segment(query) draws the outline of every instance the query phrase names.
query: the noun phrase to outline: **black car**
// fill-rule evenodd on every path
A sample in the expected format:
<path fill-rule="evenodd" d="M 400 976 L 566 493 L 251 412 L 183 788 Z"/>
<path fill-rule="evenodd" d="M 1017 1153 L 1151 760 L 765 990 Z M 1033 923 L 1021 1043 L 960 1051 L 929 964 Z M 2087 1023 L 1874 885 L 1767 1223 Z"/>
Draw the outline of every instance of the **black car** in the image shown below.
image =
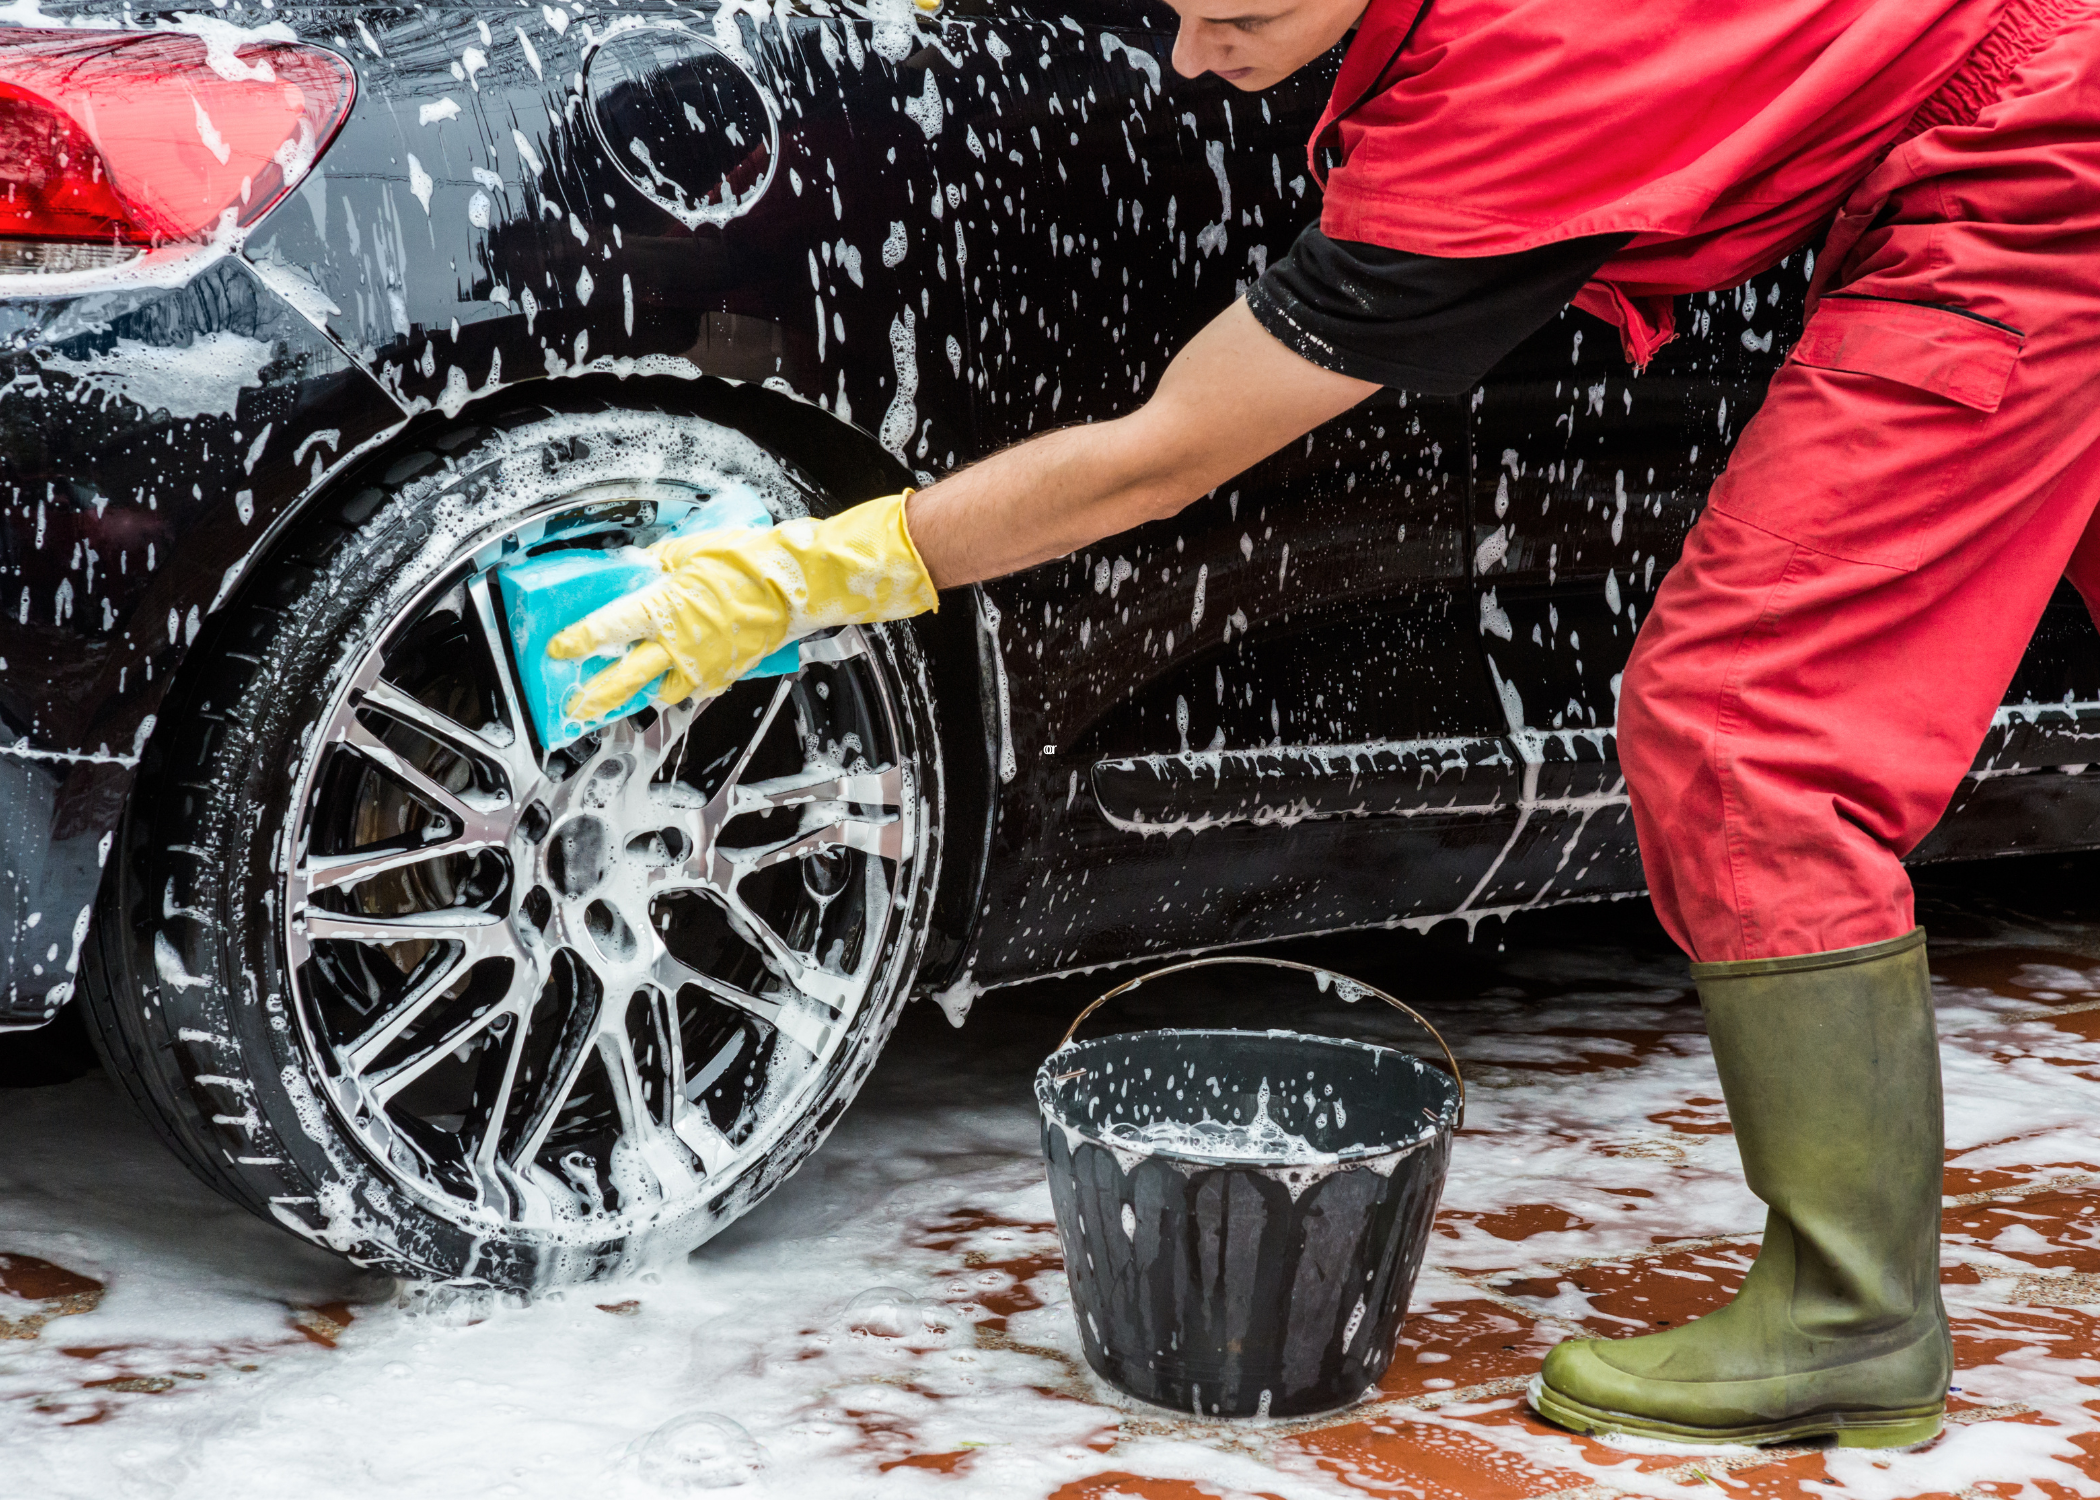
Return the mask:
<path fill-rule="evenodd" d="M 979 991 L 1036 975 L 1340 928 L 1461 922 L 1637 893 L 1642 883 L 1613 742 L 1615 686 L 1642 613 L 1797 325 L 1808 256 L 1680 310 L 1686 335 L 1636 375 L 1606 327 L 1570 311 L 1462 399 L 1376 398 L 1173 519 L 945 602 L 937 617 L 809 640 L 799 670 L 547 750 L 523 714 L 495 570 L 530 557 L 648 542 L 709 496 L 819 513 L 918 482 L 1043 428 L 1120 413 L 1319 209 L 1302 151 L 1332 64 L 1256 97 L 1171 73 L 1172 14 L 1140 0 L 728 3 L 229 4 L 207 18 L 63 2 L 0 35 L 0 680 L 6 1025 L 31 1027 L 82 1004 L 111 1069 L 186 1163 L 225 1194 L 354 1260 L 422 1279 L 516 1290 L 605 1276 L 690 1247 L 778 1184 L 845 1109 L 908 996 L 933 995 L 957 1022 Z M 1975 774 L 1921 858 L 2100 844 L 2091 745 L 2100 717 L 2100 642 L 2068 598 L 2049 614 Z"/>

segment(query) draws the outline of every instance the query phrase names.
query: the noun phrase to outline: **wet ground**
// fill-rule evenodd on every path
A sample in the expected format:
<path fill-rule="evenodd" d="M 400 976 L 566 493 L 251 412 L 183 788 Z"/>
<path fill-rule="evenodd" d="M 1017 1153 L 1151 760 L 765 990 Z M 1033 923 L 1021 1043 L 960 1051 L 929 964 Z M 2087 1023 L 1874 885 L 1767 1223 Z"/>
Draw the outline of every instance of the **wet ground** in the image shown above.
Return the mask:
<path fill-rule="evenodd" d="M 1391 1373 L 1360 1407 L 1312 1423 L 1206 1424 L 1118 1398 L 1081 1360 L 1039 1161 L 1029 1078 L 1073 1012 L 1108 980 L 1060 981 L 985 996 L 962 1032 L 915 1006 L 865 1094 L 815 1160 L 757 1212 L 664 1276 L 521 1307 L 412 1298 L 224 1205 L 182 1172 L 97 1072 L 51 1083 L 71 1071 L 64 1036 L 0 1040 L 0 1493 L 10 1496 L 651 1496 L 708 1490 L 835 1500 L 926 1496 L 1154 1500 L 1260 1496 L 1593 1497 L 1636 1495 L 2057 1497 L 2100 1493 L 2100 858 L 2081 856 L 1934 872 L 1922 881 L 1921 915 L 1932 932 L 1949 1106 L 1944 1269 L 1959 1371 L 1948 1433 L 1910 1454 L 1792 1450 L 1660 1451 L 1575 1439 L 1528 1416 L 1520 1389 L 1546 1348 L 1569 1334 L 1625 1335 L 1698 1315 L 1728 1297 L 1754 1253 L 1762 1210 L 1743 1188 L 1683 965 L 1638 904 L 1580 908 L 1504 928 L 1347 938 L 1283 950 L 1395 989 L 1447 1031 L 1474 1089 L 1426 1270 Z M 1351 1031 L 1403 1037 L 1400 1019 L 1247 985 L 1204 1017 Z M 1149 989 L 1123 1025 L 1185 1019 L 1198 1002 Z"/>

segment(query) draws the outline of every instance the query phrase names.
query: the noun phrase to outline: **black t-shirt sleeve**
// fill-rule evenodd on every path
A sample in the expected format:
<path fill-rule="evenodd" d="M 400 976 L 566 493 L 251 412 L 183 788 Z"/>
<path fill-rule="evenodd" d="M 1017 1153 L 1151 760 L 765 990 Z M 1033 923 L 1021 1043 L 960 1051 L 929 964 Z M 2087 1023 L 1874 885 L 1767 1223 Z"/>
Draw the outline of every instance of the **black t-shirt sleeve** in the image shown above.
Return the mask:
<path fill-rule="evenodd" d="M 1567 240 L 1512 254 L 1467 258 L 1429 257 L 1362 242 L 1330 239 L 1314 224 L 1247 290 L 1247 305 L 1264 328 L 1293 350 L 1321 367 L 1379 384 L 1432 395 L 1457 395 L 1469 389 L 1510 351 L 1559 312 L 1577 292 L 1632 236 L 1615 234 Z"/>

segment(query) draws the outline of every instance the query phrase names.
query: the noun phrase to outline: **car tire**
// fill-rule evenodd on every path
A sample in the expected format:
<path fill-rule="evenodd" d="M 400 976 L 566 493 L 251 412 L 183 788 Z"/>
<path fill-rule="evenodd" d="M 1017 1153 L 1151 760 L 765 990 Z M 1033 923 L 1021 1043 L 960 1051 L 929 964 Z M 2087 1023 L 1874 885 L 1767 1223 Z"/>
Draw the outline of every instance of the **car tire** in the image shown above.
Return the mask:
<path fill-rule="evenodd" d="M 200 642 L 172 688 L 125 815 L 85 957 L 82 997 L 106 1063 L 184 1162 L 230 1199 L 358 1263 L 415 1280 L 513 1293 L 610 1278 L 681 1255 L 757 1203 L 815 1149 L 862 1083 L 915 978 L 937 882 L 943 803 L 934 698 L 913 627 L 848 629 L 805 644 L 801 672 L 742 684 L 707 705 L 652 710 L 550 753 L 537 745 L 521 712 L 488 569 L 527 553 L 646 543 L 693 498 L 742 485 L 781 516 L 836 508 L 789 465 L 733 430 L 692 415 L 598 407 L 459 422 L 370 465 L 282 537 Z"/>

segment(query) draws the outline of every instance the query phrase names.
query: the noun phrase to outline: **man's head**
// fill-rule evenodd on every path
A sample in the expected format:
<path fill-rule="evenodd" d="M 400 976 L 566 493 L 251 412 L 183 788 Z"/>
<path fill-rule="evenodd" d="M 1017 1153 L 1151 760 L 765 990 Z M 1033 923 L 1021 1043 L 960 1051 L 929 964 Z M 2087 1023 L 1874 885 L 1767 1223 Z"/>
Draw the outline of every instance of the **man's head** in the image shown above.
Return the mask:
<path fill-rule="evenodd" d="M 1172 59 L 1176 71 L 1190 78 L 1210 71 L 1242 90 L 1264 90 L 1306 65 L 1338 43 L 1363 14 L 1369 0 L 1166 0 L 1181 19 Z"/>

